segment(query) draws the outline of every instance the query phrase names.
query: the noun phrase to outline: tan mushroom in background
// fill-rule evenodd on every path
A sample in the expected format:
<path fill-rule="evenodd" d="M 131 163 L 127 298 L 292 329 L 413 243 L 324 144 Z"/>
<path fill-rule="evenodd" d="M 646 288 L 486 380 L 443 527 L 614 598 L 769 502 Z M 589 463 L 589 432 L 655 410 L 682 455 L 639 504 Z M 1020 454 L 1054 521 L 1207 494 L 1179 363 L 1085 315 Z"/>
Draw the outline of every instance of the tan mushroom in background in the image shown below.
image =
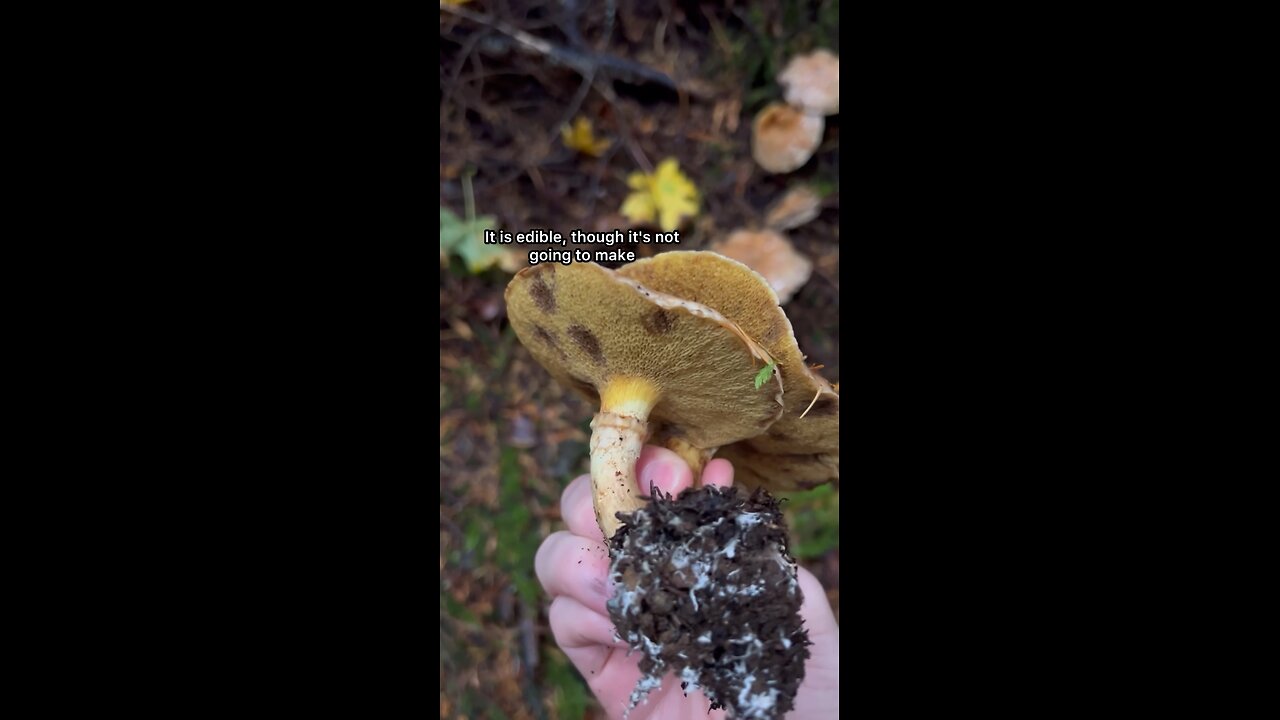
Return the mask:
<path fill-rule="evenodd" d="M 764 219 L 765 227 L 780 231 L 797 228 L 817 218 L 820 212 L 821 198 L 816 191 L 807 185 L 801 184 L 793 187 L 767 209 Z"/>
<path fill-rule="evenodd" d="M 761 110 L 753 122 L 751 144 L 753 157 L 762 168 L 771 173 L 787 173 L 799 169 L 814 155 L 820 143 L 825 125 L 824 118 L 820 115 L 807 114 L 784 103 L 772 103 Z"/>
<path fill-rule="evenodd" d="M 787 103 L 808 113 L 827 116 L 839 113 L 839 58 L 826 49 L 819 49 L 811 53 L 794 57 L 777 77 L 779 84 L 783 86 Z"/>
<path fill-rule="evenodd" d="M 776 359 L 785 390 L 783 415 L 762 433 L 719 450 L 715 456 L 728 458 L 739 469 L 744 487 L 762 485 L 773 491 L 805 489 L 839 478 L 839 396 L 835 388 L 810 367 L 797 342 L 791 324 L 774 293 L 760 275 L 739 262 L 711 252 L 672 251 L 625 265 L 617 272 L 661 292 L 682 297 L 717 310 L 759 343 Z"/>
<path fill-rule="evenodd" d="M 767 350 L 715 309 L 646 287 L 642 282 L 591 263 L 566 265 L 541 264 L 520 271 L 505 292 L 509 318 L 520 341 L 557 380 L 599 401 L 601 407 L 591 423 L 591 473 L 596 517 L 606 539 L 613 537 L 620 524 L 615 514 L 645 507 L 642 498 L 634 494 L 636 459 L 653 430 L 678 439 L 694 455 L 764 433 L 783 413 L 783 379 L 777 373 L 768 384 L 757 389 L 754 382 L 758 370 L 773 359 Z"/>
<path fill-rule="evenodd" d="M 785 304 L 809 280 L 813 267 L 812 262 L 795 250 L 792 244 L 780 233 L 770 229 L 756 230 L 740 229 L 732 233 L 725 239 L 715 243 L 709 248 L 714 252 L 741 262 L 762 276 L 777 295 L 777 304 Z"/>

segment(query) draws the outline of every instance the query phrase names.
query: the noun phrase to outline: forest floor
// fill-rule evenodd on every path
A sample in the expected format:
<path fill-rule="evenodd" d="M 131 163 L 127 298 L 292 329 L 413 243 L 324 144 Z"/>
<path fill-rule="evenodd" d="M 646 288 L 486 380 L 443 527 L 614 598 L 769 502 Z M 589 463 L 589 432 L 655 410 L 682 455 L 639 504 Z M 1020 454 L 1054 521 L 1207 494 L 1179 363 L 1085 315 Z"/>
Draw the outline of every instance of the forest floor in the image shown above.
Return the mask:
<path fill-rule="evenodd" d="M 839 383 L 839 115 L 830 117 L 817 155 L 791 175 L 765 175 L 751 158 L 750 118 L 781 94 L 774 77 L 791 56 L 823 46 L 838 54 L 838 3 L 609 2 L 555 2 L 469 2 L 442 8 L 440 28 L 440 205 L 458 218 L 487 217 L 492 227 L 519 233 L 534 228 L 599 231 L 633 227 L 619 212 L 628 193 L 627 176 L 672 157 L 700 190 L 700 212 L 681 228 L 681 242 L 668 249 L 699 250 L 738 227 L 757 225 L 765 208 L 795 184 L 805 183 L 824 196 L 820 215 L 787 236 L 814 264 L 813 276 L 785 307 L 802 349 L 830 381 Z M 556 646 L 546 625 L 546 599 L 533 573 L 533 557 L 542 538 L 560 528 L 559 497 L 566 483 L 587 470 L 588 424 L 596 408 L 557 384 L 518 342 L 506 319 L 503 292 L 511 274 L 496 266 L 475 273 L 455 254 L 440 268 L 440 710 L 442 718 L 603 718 L 583 681 Z M 794 555 L 820 579 L 839 616 L 839 490 L 831 486 L 787 496 Z M 610 146 L 596 157 L 565 147 L 560 128 L 582 116 Z M 643 77 L 645 68 L 658 71 L 677 88 Z M 581 61 L 603 53 L 619 62 Z M 541 50 L 528 50 L 520 39 L 534 38 Z M 654 253 L 654 245 L 637 245 L 640 256 Z M 611 20 L 601 8 L 617 7 Z"/>

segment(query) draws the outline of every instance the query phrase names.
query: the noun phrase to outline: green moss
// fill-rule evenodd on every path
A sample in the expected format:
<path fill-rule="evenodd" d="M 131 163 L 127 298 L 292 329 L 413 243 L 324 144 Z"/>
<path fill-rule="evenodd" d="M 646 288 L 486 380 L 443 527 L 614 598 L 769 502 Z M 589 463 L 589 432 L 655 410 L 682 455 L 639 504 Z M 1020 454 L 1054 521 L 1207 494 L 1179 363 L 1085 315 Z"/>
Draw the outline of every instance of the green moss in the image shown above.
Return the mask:
<path fill-rule="evenodd" d="M 554 717 L 577 720 L 585 716 L 588 703 L 588 690 L 582 677 L 573 667 L 567 657 L 557 648 L 544 646 L 543 658 L 545 671 L 544 686 L 550 689 L 554 708 Z"/>
<path fill-rule="evenodd" d="M 532 525 L 532 518 L 526 500 L 523 480 L 517 452 L 514 448 L 504 447 L 501 452 L 499 464 L 501 481 L 498 513 L 494 518 L 498 549 L 496 559 L 499 566 L 511 579 L 520 598 L 528 603 L 535 604 L 539 601 L 537 584 L 533 577 L 534 558 L 539 540 Z"/>
<path fill-rule="evenodd" d="M 839 494 L 832 485 L 826 485 L 811 491 L 780 493 L 780 497 L 785 498 L 784 511 L 791 533 L 791 553 L 799 559 L 814 559 L 822 557 L 831 550 L 839 548 Z"/>

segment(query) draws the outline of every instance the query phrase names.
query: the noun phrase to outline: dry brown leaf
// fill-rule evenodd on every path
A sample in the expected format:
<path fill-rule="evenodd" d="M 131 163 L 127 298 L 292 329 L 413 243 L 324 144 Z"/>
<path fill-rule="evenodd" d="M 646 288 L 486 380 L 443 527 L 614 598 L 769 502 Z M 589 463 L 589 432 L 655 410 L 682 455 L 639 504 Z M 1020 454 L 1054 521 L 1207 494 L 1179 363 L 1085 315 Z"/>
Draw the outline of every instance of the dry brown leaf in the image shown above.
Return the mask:
<path fill-rule="evenodd" d="M 474 334 L 470 327 L 464 320 L 454 318 L 449 320 L 449 324 L 453 329 L 463 340 L 470 341 L 474 339 Z"/>

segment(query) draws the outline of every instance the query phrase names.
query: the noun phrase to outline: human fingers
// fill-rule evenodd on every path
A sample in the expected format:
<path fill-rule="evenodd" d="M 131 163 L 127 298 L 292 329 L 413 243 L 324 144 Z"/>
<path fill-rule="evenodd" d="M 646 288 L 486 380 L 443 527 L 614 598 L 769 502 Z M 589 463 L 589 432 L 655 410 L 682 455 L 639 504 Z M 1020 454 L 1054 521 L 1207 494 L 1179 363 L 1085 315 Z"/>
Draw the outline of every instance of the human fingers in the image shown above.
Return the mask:
<path fill-rule="evenodd" d="M 809 571 L 800 568 L 798 580 L 804 596 L 801 612 L 810 641 L 809 657 L 805 665 L 805 678 L 797 694 L 793 711 L 786 716 L 788 720 L 818 717 L 838 717 L 840 692 L 839 631 L 830 604 L 821 585 Z"/>
<path fill-rule="evenodd" d="M 814 575 L 806 569 L 801 566 L 798 570 L 798 581 L 803 597 L 802 606 L 800 612 L 805 621 L 805 626 L 810 634 L 825 634 L 838 631 L 838 626 L 824 588 Z"/>
<path fill-rule="evenodd" d="M 645 446 L 637 462 L 637 480 L 643 497 L 651 497 L 653 487 L 659 489 L 665 494 L 675 495 L 692 485 L 693 481 L 692 472 L 687 463 L 671 450 L 655 446 Z"/>
<path fill-rule="evenodd" d="M 607 617 L 592 611 L 571 597 L 563 595 L 554 599 L 550 607 L 548 619 L 554 639 L 584 677 L 589 678 L 601 671 L 613 648 L 627 648 L 626 643 L 617 638 L 614 626 Z"/>
<path fill-rule="evenodd" d="M 704 468 L 702 476 L 702 485 L 713 485 L 724 488 L 732 487 L 734 477 L 734 469 L 732 465 L 728 460 L 720 458 L 711 460 Z"/>
<path fill-rule="evenodd" d="M 692 485 L 692 474 L 687 464 L 672 451 L 654 446 L 645 446 L 637 462 L 637 481 L 643 495 L 649 497 L 651 486 L 661 490 L 665 494 L 675 495 Z M 571 482 L 562 495 L 561 514 L 570 531 L 585 538 L 599 540 L 603 537 L 594 514 L 592 490 L 589 476 L 584 475 Z"/>
<path fill-rule="evenodd" d="M 544 589 L 553 599 L 560 596 L 569 596 L 584 606 L 603 615 L 607 615 L 606 604 L 609 594 L 608 576 L 609 558 L 603 543 L 585 538 L 566 531 L 559 531 L 549 536 L 540 546 L 535 556 L 535 572 Z"/>
<path fill-rule="evenodd" d="M 561 504 L 561 515 L 567 526 L 569 531 L 576 535 L 596 541 L 604 541 L 603 534 L 595 518 L 591 483 L 589 475 L 582 475 L 571 482 L 562 495 Z"/>

